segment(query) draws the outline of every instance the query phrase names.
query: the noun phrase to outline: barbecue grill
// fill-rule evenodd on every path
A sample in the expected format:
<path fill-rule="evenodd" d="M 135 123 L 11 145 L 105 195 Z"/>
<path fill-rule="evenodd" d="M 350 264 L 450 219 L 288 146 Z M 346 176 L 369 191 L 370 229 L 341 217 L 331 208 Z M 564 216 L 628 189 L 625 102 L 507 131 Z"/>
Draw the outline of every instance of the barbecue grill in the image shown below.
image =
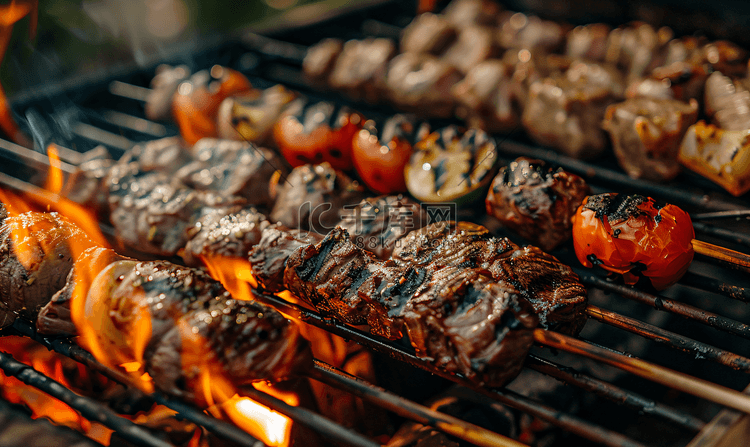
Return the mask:
<path fill-rule="evenodd" d="M 573 267 L 589 291 L 588 321 L 579 342 L 539 330 L 534 334 L 538 345 L 527 360 L 524 374 L 505 389 L 487 389 L 439 369 L 416 357 L 410 347 L 385 340 L 329 319 L 279 296 L 260 293 L 257 298 L 289 316 L 357 343 L 374 352 L 378 387 L 317 359 L 310 378 L 347 392 L 395 414 L 394 421 L 413 420 L 474 445 L 493 446 L 521 445 L 502 434 L 497 421 L 485 429 L 468 421 L 468 414 L 449 415 L 427 407 L 425 397 L 456 383 L 461 400 L 480 402 L 487 408 L 504 406 L 563 430 L 553 445 L 640 446 L 644 445 L 745 446 L 750 438 L 749 417 L 731 406 L 750 413 L 750 402 L 722 388 L 740 390 L 749 385 L 750 349 L 742 341 L 750 337 L 746 304 L 750 298 L 747 277 L 733 265 L 698 256 L 678 285 L 656 295 L 608 281 L 600 272 Z M 345 38 L 372 34 L 394 37 L 411 17 L 397 2 L 379 2 L 310 23 L 243 33 L 236 39 L 217 39 L 138 67 L 125 66 L 22 93 L 11 100 L 13 109 L 27 124 L 38 149 L 57 142 L 61 171 L 70 174 L 84 152 L 102 143 L 116 158 L 137 142 L 178 134 L 176 125 L 145 120 L 141 101 L 157 63 L 184 63 L 199 69 L 221 64 L 244 72 L 258 88 L 281 83 L 317 99 L 332 99 L 377 117 L 393 113 L 388 107 L 354 103 L 340 94 L 315 90 L 301 76 L 300 65 L 305 46 L 332 35 Z M 678 205 L 691 212 L 698 237 L 745 253 L 750 249 L 750 222 L 746 217 L 747 201 L 733 198 L 699 176 L 686 172 L 669 184 L 632 180 L 617 168 L 613 158 L 584 163 L 532 144 L 522 134 L 496 135 L 503 160 L 525 155 L 551 161 L 587 179 L 595 192 L 636 192 Z M 136 445 L 156 446 L 169 445 L 162 438 L 114 412 L 98 401 L 75 395 L 70 389 L 4 353 L 0 353 L 0 367 L 7 376 L 15 377 L 69 404 L 86 418 L 113 429 L 118 437 Z M 383 443 L 304 406 L 293 406 L 265 392 L 247 386 L 241 393 L 291 418 L 311 436 L 292 438 L 299 446 L 316 437 L 341 445 L 372 446 Z M 24 193 L 29 197 L 55 198 L 40 188 L 51 161 L 42 153 L 0 139 L 0 187 Z M 157 392 L 143 398 L 168 407 L 230 445 L 254 446 L 263 444 L 239 428 L 185 403 Z M 40 336 L 28 322 L 18 321 L 0 335 L 22 335 L 117 382 L 129 383 L 130 378 L 97 362 L 93 356 L 69 340 Z M 528 393 L 534 378 L 559 385 L 551 395 L 571 394 L 575 403 L 547 395 L 547 401 Z M 563 263 L 579 266 L 570 247 L 553 252 Z M 386 370 L 396 370 L 424 386 L 424 390 L 400 381 Z M 489 220 L 480 222 L 501 235 L 504 231 Z"/>

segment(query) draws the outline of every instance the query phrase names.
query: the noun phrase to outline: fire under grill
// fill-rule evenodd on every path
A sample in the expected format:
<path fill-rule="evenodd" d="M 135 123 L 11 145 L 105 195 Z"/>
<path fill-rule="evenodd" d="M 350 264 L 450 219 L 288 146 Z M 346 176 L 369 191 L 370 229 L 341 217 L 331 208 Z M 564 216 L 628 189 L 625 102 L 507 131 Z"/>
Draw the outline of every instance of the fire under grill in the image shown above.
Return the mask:
<path fill-rule="evenodd" d="M 687 275 L 675 286 L 657 295 L 609 281 L 601 272 L 573 267 L 589 291 L 588 323 L 578 340 L 539 329 L 534 332 L 536 345 L 526 362 L 523 374 L 506 388 L 485 388 L 419 359 L 408 344 L 387 341 L 324 316 L 276 295 L 257 292 L 258 299 L 294 319 L 363 346 L 372 354 L 378 386 L 318 359 L 308 377 L 389 412 L 390 426 L 413 420 L 474 446 L 513 446 L 532 441 L 513 430 L 504 430 L 500 418 L 475 422 L 468 413 L 453 414 L 431 408 L 428 398 L 449 389 L 457 399 L 495 410 L 510 412 L 560 433 L 547 445 L 700 446 L 746 445 L 749 438 L 745 424 L 750 412 L 750 397 L 732 391 L 748 386 L 750 326 L 741 322 L 750 319 L 747 271 L 733 262 L 697 256 Z M 218 63 L 246 73 L 255 87 L 267 87 L 279 82 L 312 97 L 345 103 L 376 118 L 395 112 L 386 108 L 352 102 L 337 93 L 314 90 L 299 72 L 305 48 L 298 43 L 300 30 L 286 31 L 277 40 L 250 34 L 237 41 L 211 41 L 201 49 L 155 62 L 154 66 L 125 68 L 67 84 L 48 85 L 45 89 L 15 98 L 12 108 L 28 122 L 38 149 L 56 143 L 61 162 L 58 165 L 66 176 L 81 162 L 82 153 L 102 143 L 116 158 L 135 143 L 178 134 L 175 124 L 144 119 L 142 101 L 157 62 L 185 63 L 201 69 Z M 613 160 L 605 159 L 595 164 L 570 158 L 532 144 L 523 135 L 496 136 L 502 161 L 509 161 L 522 154 L 552 162 L 587 179 L 594 193 L 607 191 L 634 192 L 670 202 L 690 211 L 698 237 L 745 253 L 750 248 L 750 221 L 746 201 L 727 196 L 705 180 L 687 173 L 671 184 L 635 181 L 619 171 Z M 134 445 L 165 446 L 172 445 L 152 429 L 124 417 L 95 399 L 74 394 L 66 385 L 1 352 L 0 367 L 6 376 L 16 378 L 66 403 L 85 418 L 114 430 L 113 438 Z M 309 405 L 291 405 L 267 392 L 247 386 L 239 392 L 255 401 L 289 417 L 299 429 L 292 441 L 306 446 L 306 440 L 320 439 L 319 445 L 379 446 L 389 441 L 332 419 Z M 50 164 L 48 156 L 6 141 L 0 141 L 0 186 L 21 193 L 42 205 L 56 196 L 40 188 Z M 153 404 L 173 409 L 179 418 L 203 427 L 221 445 L 261 446 L 263 443 L 229 421 L 220 419 L 196 407 L 157 392 L 145 394 L 133 388 L 129 392 Z M 47 338 L 19 319 L 0 336 L 23 336 L 117 383 L 131 384 L 132 377 L 101 364 L 89 353 L 66 338 Z M 363 32 L 391 36 L 398 31 L 399 16 L 389 17 L 384 6 L 374 21 L 372 13 L 357 19 L 321 23 L 309 38 L 312 43 L 323 36 L 359 37 Z M 569 247 L 552 253 L 570 266 L 579 266 Z M 530 393 L 536 379 L 553 388 L 551 393 Z M 505 234 L 492 222 L 480 221 L 498 234 Z"/>

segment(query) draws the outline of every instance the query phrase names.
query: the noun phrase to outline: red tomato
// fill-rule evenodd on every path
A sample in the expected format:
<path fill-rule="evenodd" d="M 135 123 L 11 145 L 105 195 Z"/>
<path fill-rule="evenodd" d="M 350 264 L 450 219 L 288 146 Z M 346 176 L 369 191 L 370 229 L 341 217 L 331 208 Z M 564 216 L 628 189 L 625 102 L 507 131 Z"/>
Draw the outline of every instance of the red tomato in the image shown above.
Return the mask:
<path fill-rule="evenodd" d="M 653 199 L 637 195 L 628 196 L 609 193 L 586 198 L 574 217 L 573 226 L 573 238 L 576 255 L 584 266 L 591 267 L 595 264 L 609 271 L 622 274 L 626 283 L 634 285 L 640 275 L 649 278 L 653 286 L 659 291 L 677 282 L 687 270 L 693 258 L 692 240 L 695 236 L 691 220 L 688 214 L 676 206 L 668 204 L 662 207 L 655 204 Z"/>
<path fill-rule="evenodd" d="M 306 164 L 316 164 L 327 161 L 336 169 L 343 170 L 348 170 L 352 168 L 352 142 L 355 135 L 362 127 L 365 119 L 362 115 L 345 107 L 337 111 L 334 103 L 322 102 L 310 104 L 305 100 L 300 100 L 290 106 L 290 110 L 274 125 L 273 133 L 276 144 L 292 168 Z"/>
<path fill-rule="evenodd" d="M 218 136 L 216 118 L 219 107 L 224 99 L 236 95 L 249 92 L 253 89 L 248 79 L 240 73 L 228 68 L 215 65 L 208 71 L 201 71 L 195 74 L 187 81 L 180 84 L 172 102 L 172 113 L 179 127 L 183 139 L 189 144 L 194 144 L 203 137 L 214 137 Z"/>
<path fill-rule="evenodd" d="M 425 126 L 418 126 L 406 116 L 398 114 L 386 121 L 382 128 L 382 132 L 378 131 L 373 121 L 367 121 L 363 129 L 354 136 L 352 154 L 354 166 L 363 182 L 371 189 L 380 194 L 389 194 L 407 191 L 404 174 L 404 170 L 409 161 L 413 151 L 413 144 L 429 132 Z"/>

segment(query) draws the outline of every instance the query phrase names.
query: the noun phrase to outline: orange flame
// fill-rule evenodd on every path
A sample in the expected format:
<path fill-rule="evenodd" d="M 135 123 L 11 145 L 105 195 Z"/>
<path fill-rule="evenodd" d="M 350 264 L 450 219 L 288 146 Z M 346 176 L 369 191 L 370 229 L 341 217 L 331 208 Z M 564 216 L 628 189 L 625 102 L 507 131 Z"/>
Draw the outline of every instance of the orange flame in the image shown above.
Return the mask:
<path fill-rule="evenodd" d="M 63 185 L 63 175 L 61 167 L 61 162 L 56 145 L 50 144 L 47 149 L 47 151 L 50 163 L 50 167 L 47 180 L 45 184 L 45 189 L 58 195 L 62 191 Z"/>

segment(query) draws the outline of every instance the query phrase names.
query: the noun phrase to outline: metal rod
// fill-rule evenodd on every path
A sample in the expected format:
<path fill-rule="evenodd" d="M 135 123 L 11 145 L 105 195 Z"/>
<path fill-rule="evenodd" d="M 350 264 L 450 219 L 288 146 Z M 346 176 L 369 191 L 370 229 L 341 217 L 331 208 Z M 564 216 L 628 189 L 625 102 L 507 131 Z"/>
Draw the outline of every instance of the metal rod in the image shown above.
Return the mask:
<path fill-rule="evenodd" d="M 569 384 L 589 391 L 601 397 L 640 412 L 658 417 L 692 431 L 700 431 L 705 426 L 705 422 L 689 414 L 667 406 L 641 395 L 579 372 L 569 367 L 564 366 L 530 353 L 527 359 L 526 366 L 532 369 Z"/>
<path fill-rule="evenodd" d="M 702 255 L 721 262 L 721 264 L 736 270 L 739 270 L 750 273 L 750 257 L 746 254 L 730 249 L 694 239 L 692 240 L 692 246 L 696 254 Z"/>
<path fill-rule="evenodd" d="M 598 321 L 613 326 L 676 349 L 693 354 L 696 359 L 706 359 L 743 372 L 750 372 L 750 359 L 727 351 L 660 328 L 656 326 L 591 305 L 585 309 L 588 315 Z"/>
<path fill-rule="evenodd" d="M 688 286 L 717 293 L 724 296 L 741 301 L 746 302 L 750 301 L 750 288 L 740 286 L 726 283 L 714 278 L 699 274 L 691 271 L 690 274 L 683 276 L 680 281 L 680 285 Z"/>
<path fill-rule="evenodd" d="M 750 247 L 750 235 L 741 232 L 729 230 L 700 222 L 693 222 L 693 227 L 696 232 L 701 234 L 720 238 L 726 241 Z"/>
<path fill-rule="evenodd" d="M 146 102 L 148 95 L 151 93 L 151 89 L 115 80 L 109 84 L 109 91 L 114 95 L 135 100 L 137 101 Z"/>
<path fill-rule="evenodd" d="M 11 155 L 17 157 L 27 163 L 42 171 L 49 169 L 50 164 L 49 157 L 41 153 L 13 143 L 0 139 L 0 156 L 7 158 L 12 159 Z M 66 162 L 61 152 L 61 155 L 60 169 L 64 172 L 70 174 L 76 171 L 76 167 L 75 166 Z"/>
<path fill-rule="evenodd" d="M 462 377 L 443 370 L 390 343 L 382 341 L 377 337 L 347 326 L 334 320 L 325 318 L 314 312 L 288 302 L 280 297 L 256 290 L 255 296 L 257 300 L 269 305 L 289 316 L 315 326 L 389 356 L 395 359 L 457 383 L 478 393 L 486 395 L 503 404 L 518 409 L 586 439 L 611 447 L 643 447 L 642 444 L 615 432 L 553 409 L 529 398 L 504 390 L 493 390 L 477 385 Z"/>
<path fill-rule="evenodd" d="M 46 337 L 38 334 L 30 324 L 17 318 L 11 327 L 22 335 L 30 338 L 52 350 L 76 361 L 112 380 L 129 387 L 132 379 L 124 373 L 108 368 L 99 362 L 87 351 L 65 338 Z M 256 447 L 263 444 L 243 430 L 234 425 L 214 418 L 208 415 L 201 410 L 172 398 L 166 397 L 160 393 L 156 392 L 149 395 L 156 402 L 178 412 L 181 417 L 202 426 L 210 432 L 220 437 L 246 447 Z M 139 389 L 130 388 L 132 393 L 142 393 Z"/>
<path fill-rule="evenodd" d="M 113 148 L 123 151 L 129 150 L 134 144 L 132 141 L 127 138 L 85 123 L 78 123 L 73 128 L 73 133 L 82 137 Z"/>
<path fill-rule="evenodd" d="M 111 124 L 139 132 L 153 137 L 160 138 L 167 135 L 167 129 L 164 125 L 142 118 L 113 110 L 106 110 L 101 113 L 101 117 L 103 119 Z"/>
<path fill-rule="evenodd" d="M 574 267 L 575 272 L 584 284 L 621 295 L 625 298 L 652 306 L 656 309 L 678 315 L 684 318 L 696 321 L 726 332 L 750 339 L 750 326 L 729 318 L 677 301 L 638 290 L 634 288 L 608 281 L 596 275 Z"/>
<path fill-rule="evenodd" d="M 91 399 L 78 395 L 58 382 L 37 371 L 33 368 L 23 363 L 16 361 L 10 354 L 0 352 L 0 367 L 6 375 L 14 377 L 26 384 L 34 387 L 64 402 L 89 420 L 98 422 L 111 429 L 116 431 L 121 437 L 138 445 L 157 447 L 174 447 L 170 443 L 160 440 L 144 429 L 131 421 L 121 417 L 105 406 Z"/>
<path fill-rule="evenodd" d="M 545 346 L 584 356 L 631 373 L 643 378 L 715 403 L 750 414 L 750 397 L 732 389 L 651 363 L 637 358 L 621 355 L 592 345 L 582 340 L 542 329 L 535 329 L 534 334 L 535 341 Z"/>
<path fill-rule="evenodd" d="M 380 444 L 369 439 L 320 415 L 302 407 L 295 407 L 275 397 L 260 391 L 250 386 L 240 387 L 240 395 L 247 397 L 278 412 L 287 416 L 296 422 L 313 429 L 318 433 L 334 441 L 345 443 L 345 444 L 360 447 L 381 447 Z"/>
<path fill-rule="evenodd" d="M 693 222 L 705 220 L 724 219 L 750 218 L 750 209 L 746 209 L 742 210 L 738 210 L 718 212 L 705 213 L 701 213 L 691 214 L 691 219 Z"/>
<path fill-rule="evenodd" d="M 429 425 L 443 432 L 457 437 L 478 446 L 490 447 L 494 446 L 511 447 L 522 447 L 524 444 L 449 415 L 436 411 L 384 390 L 321 361 L 315 360 L 314 367 L 309 376 L 314 379 L 345 391 L 374 403 L 399 415 L 425 425 Z"/>

